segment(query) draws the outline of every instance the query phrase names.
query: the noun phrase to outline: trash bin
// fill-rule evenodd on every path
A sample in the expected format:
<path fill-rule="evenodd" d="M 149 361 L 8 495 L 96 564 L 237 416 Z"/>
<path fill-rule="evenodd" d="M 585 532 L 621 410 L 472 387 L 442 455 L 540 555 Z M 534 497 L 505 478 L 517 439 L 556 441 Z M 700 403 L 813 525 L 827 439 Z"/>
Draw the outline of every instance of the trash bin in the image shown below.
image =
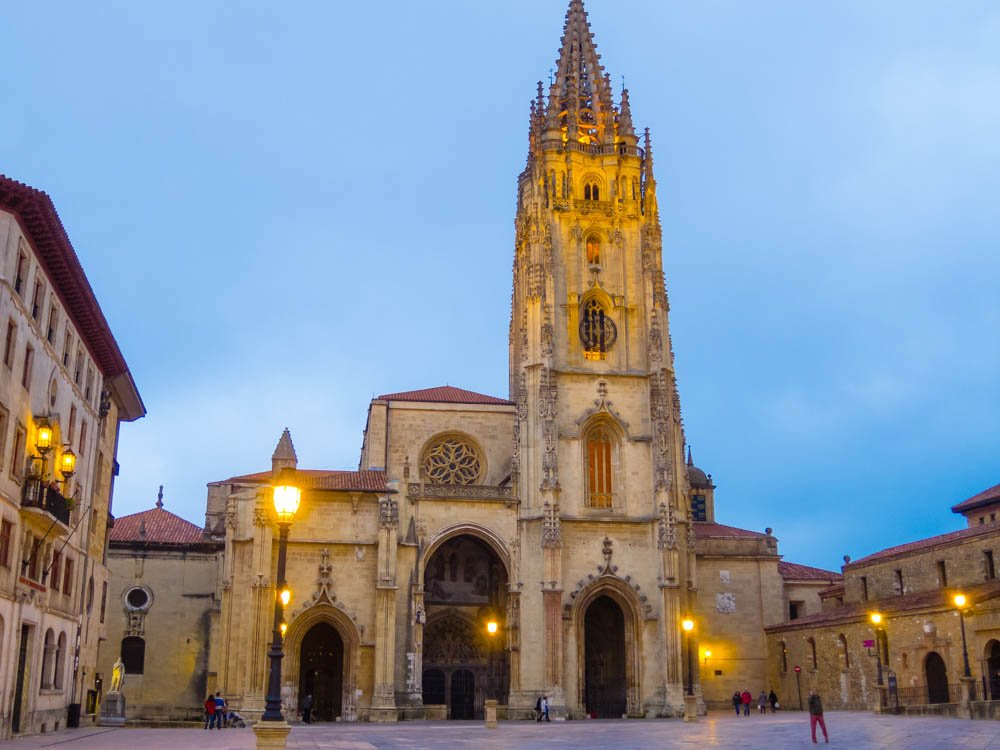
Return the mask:
<path fill-rule="evenodd" d="M 71 728 L 80 727 L 81 703 L 71 703 L 68 707 L 67 727 Z"/>

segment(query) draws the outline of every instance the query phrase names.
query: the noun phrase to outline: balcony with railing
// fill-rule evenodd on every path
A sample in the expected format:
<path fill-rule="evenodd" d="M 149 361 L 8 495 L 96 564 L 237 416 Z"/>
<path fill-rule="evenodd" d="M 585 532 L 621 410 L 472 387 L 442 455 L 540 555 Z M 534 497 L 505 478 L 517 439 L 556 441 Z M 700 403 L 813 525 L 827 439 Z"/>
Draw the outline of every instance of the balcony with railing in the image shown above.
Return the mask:
<path fill-rule="evenodd" d="M 57 487 L 40 479 L 34 479 L 29 477 L 24 480 L 21 500 L 22 514 L 29 518 L 41 516 L 37 520 L 44 524 L 47 519 L 50 526 L 52 520 L 58 521 L 64 529 L 52 528 L 53 532 L 68 530 L 72 506 L 72 501 L 61 494 Z"/>

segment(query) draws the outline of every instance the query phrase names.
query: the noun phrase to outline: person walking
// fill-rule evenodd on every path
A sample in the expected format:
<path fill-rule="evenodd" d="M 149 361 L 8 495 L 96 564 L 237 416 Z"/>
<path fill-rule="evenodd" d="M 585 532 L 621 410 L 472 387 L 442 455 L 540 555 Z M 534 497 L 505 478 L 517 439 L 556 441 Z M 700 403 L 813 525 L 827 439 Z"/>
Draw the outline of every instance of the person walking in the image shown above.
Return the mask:
<path fill-rule="evenodd" d="M 313 705 L 313 697 L 310 692 L 304 698 L 302 702 L 302 718 L 304 723 L 309 724 L 311 723 L 311 712 Z"/>
<path fill-rule="evenodd" d="M 737 717 L 739 717 L 741 712 L 742 700 L 741 694 L 739 690 L 735 691 L 731 700 Z"/>
<path fill-rule="evenodd" d="M 204 703 L 205 717 L 205 729 L 207 730 L 213 728 L 215 723 L 215 701 L 214 696 L 210 694 Z"/>
<path fill-rule="evenodd" d="M 741 701 L 743 708 L 743 715 L 749 718 L 750 712 L 750 706 L 752 702 L 753 698 L 751 693 L 746 688 L 741 695 Z"/>
<path fill-rule="evenodd" d="M 539 695 L 536 701 L 535 709 L 536 715 L 536 722 L 541 722 L 543 714 L 542 707 L 542 697 L 543 696 Z"/>
<path fill-rule="evenodd" d="M 760 714 L 766 714 L 768 697 L 766 693 L 762 690 L 758 698 L 758 710 Z"/>
<path fill-rule="evenodd" d="M 543 695 L 541 700 L 541 704 L 542 716 L 544 717 L 544 721 L 550 722 L 549 711 L 549 701 L 547 695 Z"/>
<path fill-rule="evenodd" d="M 814 688 L 809 691 L 808 705 L 810 717 L 810 725 L 812 742 L 816 744 L 816 726 L 818 723 L 822 730 L 826 744 L 829 743 L 829 739 L 827 730 L 824 719 L 822 701 L 816 690 Z"/>
<path fill-rule="evenodd" d="M 778 698 L 776 694 L 772 688 L 769 694 L 768 698 L 772 713 L 776 712 L 778 705 Z"/>

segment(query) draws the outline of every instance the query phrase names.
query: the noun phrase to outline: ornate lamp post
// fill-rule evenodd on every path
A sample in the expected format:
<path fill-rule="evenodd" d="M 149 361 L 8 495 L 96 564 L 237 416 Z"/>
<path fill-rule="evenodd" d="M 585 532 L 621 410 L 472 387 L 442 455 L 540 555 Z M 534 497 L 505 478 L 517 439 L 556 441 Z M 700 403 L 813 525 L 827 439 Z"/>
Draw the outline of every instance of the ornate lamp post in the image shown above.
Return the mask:
<path fill-rule="evenodd" d="M 691 635 L 694 629 L 695 624 L 692 618 L 686 617 L 681 621 L 681 626 L 685 636 L 685 646 L 687 654 L 687 686 L 685 698 L 685 710 L 684 721 L 697 721 L 697 712 L 696 701 L 693 688 L 693 676 Z"/>
<path fill-rule="evenodd" d="M 963 654 L 964 678 L 971 678 L 971 674 L 967 648 L 966 631 L 964 621 L 964 610 L 968 602 L 967 597 L 963 594 L 959 593 L 954 596 L 953 600 L 959 614 L 961 627 Z"/>
<path fill-rule="evenodd" d="M 497 728 L 497 711 L 495 662 L 496 638 L 499 632 L 499 624 L 492 612 L 487 614 L 485 625 L 488 647 L 487 680 L 487 694 L 484 703 L 485 728 Z"/>
<path fill-rule="evenodd" d="M 884 635 L 884 631 L 881 626 L 882 616 L 879 612 L 872 612 L 870 615 L 870 620 L 875 627 L 876 635 L 877 678 L 877 685 L 881 688 L 883 684 L 882 651 L 882 638 L 880 638 L 880 634 Z"/>
<path fill-rule="evenodd" d="M 295 483 L 295 470 L 287 467 L 282 469 L 274 483 L 273 500 L 278 519 L 279 537 L 277 569 L 277 582 L 272 644 L 269 653 L 270 663 L 266 706 L 261 720 L 267 722 L 283 722 L 284 718 L 281 711 L 281 663 L 283 656 L 283 614 L 291 595 L 285 579 L 287 544 L 290 525 L 299 506 L 302 493 Z"/>

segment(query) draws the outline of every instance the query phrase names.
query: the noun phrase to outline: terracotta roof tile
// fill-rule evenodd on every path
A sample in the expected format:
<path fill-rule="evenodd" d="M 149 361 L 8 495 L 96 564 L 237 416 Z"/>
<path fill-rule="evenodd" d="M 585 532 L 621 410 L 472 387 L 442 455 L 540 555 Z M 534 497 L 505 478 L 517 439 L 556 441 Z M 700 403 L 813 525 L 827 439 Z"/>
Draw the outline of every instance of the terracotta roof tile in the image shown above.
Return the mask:
<path fill-rule="evenodd" d="M 710 522 L 696 522 L 694 526 L 696 537 L 701 538 L 730 538 L 734 537 L 747 538 L 763 538 L 767 536 L 766 534 Z"/>
<path fill-rule="evenodd" d="M 184 519 L 161 508 L 154 508 L 149 510 L 117 518 L 109 535 L 109 541 L 113 544 L 143 543 L 154 545 L 181 545 L 202 543 L 208 541 L 203 533 L 203 529 Z"/>
<path fill-rule="evenodd" d="M 356 471 L 342 471 L 298 469 L 296 471 L 302 489 L 360 491 L 384 493 L 393 491 L 387 486 L 385 472 L 368 470 Z M 272 482 L 273 474 L 270 470 L 256 473 L 231 477 L 216 484 L 266 484 Z"/>
<path fill-rule="evenodd" d="M 952 507 L 952 511 L 956 513 L 963 513 L 978 507 L 1000 502 L 1000 484 L 998 484 Z"/>
<path fill-rule="evenodd" d="M 831 583 L 842 581 L 844 577 L 840 573 L 809 566 L 782 561 L 778 561 L 778 572 L 784 579 L 799 580 L 826 581 Z"/>
<path fill-rule="evenodd" d="M 849 563 L 844 569 L 847 569 L 900 555 L 903 555 L 944 544 L 991 533 L 1000 534 L 1000 527 L 996 524 L 988 524 L 980 526 L 970 527 L 959 530 L 887 548 Z"/>
<path fill-rule="evenodd" d="M 446 385 L 427 389 L 379 395 L 375 400 L 471 404 L 510 405 L 514 405 L 511 401 Z"/>
<path fill-rule="evenodd" d="M 840 622 L 867 620 L 870 612 L 877 611 L 887 618 L 912 611 L 937 607 L 953 609 L 951 598 L 956 592 L 952 589 L 939 588 L 928 591 L 883 599 L 849 603 L 842 607 L 810 615 L 765 628 L 765 632 L 778 632 L 812 626 L 818 626 Z M 969 597 L 970 606 L 1000 596 L 1000 581 L 991 581 L 962 591 Z"/>

